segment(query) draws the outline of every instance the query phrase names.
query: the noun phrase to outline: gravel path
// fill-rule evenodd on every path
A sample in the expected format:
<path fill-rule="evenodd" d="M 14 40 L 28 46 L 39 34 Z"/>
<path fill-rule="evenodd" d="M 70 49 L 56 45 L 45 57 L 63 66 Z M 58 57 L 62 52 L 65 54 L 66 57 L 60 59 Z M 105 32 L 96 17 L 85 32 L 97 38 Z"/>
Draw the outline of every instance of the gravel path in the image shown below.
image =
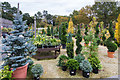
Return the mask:
<path fill-rule="evenodd" d="M 90 78 L 105 78 L 114 76 L 118 75 L 118 49 L 115 53 L 115 57 L 113 58 L 108 58 L 107 55 L 107 48 L 103 46 L 99 46 L 98 51 L 98 55 L 102 65 L 102 68 L 99 72 L 99 74 L 90 73 L 92 74 L 90 74 Z M 46 60 L 42 60 L 36 61 L 38 60 L 33 59 L 35 64 L 41 64 L 43 66 L 44 70 L 44 72 L 42 76 L 40 77 L 43 78 L 83 78 L 82 76 L 82 72 L 78 70 L 77 71 L 76 75 L 74 76 L 70 76 L 69 74 L 69 70 L 65 71 L 65 72 L 61 70 L 62 69 L 58 67 L 57 64 L 59 57 L 61 54 L 65 54 L 66 56 L 66 51 L 65 49 L 61 49 L 61 53 L 58 57 L 57 59 Z M 76 48 L 76 47 L 75 45 L 74 48 L 74 52 Z M 85 43 L 81 42 L 82 45 Z M 74 42 L 75 42 L 75 40 L 73 37 Z M 75 44 L 77 43 L 75 43 L 73 43 Z"/>

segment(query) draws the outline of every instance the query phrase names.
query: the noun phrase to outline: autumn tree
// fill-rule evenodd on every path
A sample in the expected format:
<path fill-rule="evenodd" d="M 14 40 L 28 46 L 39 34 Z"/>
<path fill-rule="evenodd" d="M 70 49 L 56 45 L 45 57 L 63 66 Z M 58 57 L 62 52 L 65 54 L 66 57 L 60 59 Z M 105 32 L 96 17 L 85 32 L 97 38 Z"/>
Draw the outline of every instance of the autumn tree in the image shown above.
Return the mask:
<path fill-rule="evenodd" d="M 117 12 L 118 6 L 117 8 L 116 2 L 95 2 L 95 3 L 92 8 L 93 12 L 94 10 L 95 16 L 99 17 L 98 18 L 98 21 L 101 21 L 99 22 L 103 21 L 104 22 L 104 26 L 107 27 L 108 23 L 110 23 L 110 20 L 116 20 L 117 16 Z"/>
<path fill-rule="evenodd" d="M 118 22 L 116 24 L 115 37 L 117 41 L 119 48 L 120 46 L 120 13 L 117 20 Z"/>
<path fill-rule="evenodd" d="M 68 33 L 72 33 L 73 34 L 74 33 L 74 29 L 72 19 L 72 17 L 69 22 L 68 29 Z"/>

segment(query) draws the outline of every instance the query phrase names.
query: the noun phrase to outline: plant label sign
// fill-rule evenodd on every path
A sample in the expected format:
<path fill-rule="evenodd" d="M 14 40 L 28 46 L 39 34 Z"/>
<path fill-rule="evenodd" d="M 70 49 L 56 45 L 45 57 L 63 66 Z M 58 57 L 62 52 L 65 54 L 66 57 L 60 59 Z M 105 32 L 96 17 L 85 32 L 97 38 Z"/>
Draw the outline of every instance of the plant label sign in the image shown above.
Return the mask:
<path fill-rule="evenodd" d="M 89 73 L 86 74 L 89 75 Z"/>
<path fill-rule="evenodd" d="M 73 71 L 70 73 L 75 73 Z"/>

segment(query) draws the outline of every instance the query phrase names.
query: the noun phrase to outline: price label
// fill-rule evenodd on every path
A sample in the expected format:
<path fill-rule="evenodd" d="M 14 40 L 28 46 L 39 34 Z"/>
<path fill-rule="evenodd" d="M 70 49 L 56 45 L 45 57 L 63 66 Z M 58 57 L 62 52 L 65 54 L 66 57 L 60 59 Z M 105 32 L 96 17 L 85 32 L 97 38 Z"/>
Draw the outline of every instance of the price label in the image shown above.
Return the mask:
<path fill-rule="evenodd" d="M 89 73 L 86 74 L 89 75 Z"/>
<path fill-rule="evenodd" d="M 70 73 L 75 73 L 73 71 Z"/>

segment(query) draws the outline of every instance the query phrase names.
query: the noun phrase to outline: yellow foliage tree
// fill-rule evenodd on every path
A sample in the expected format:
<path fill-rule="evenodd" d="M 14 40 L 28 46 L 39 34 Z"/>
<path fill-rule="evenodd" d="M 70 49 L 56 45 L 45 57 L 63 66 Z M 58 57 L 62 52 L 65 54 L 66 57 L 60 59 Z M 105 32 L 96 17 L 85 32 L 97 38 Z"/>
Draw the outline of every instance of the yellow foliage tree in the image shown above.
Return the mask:
<path fill-rule="evenodd" d="M 74 31 L 72 19 L 71 17 L 69 23 L 68 27 L 68 31 L 66 32 L 70 33 L 70 31 L 73 35 Z"/>
<path fill-rule="evenodd" d="M 97 22 L 95 17 L 93 17 L 93 18 L 89 25 L 93 28 L 96 27 L 96 26 L 98 22 Z"/>
<path fill-rule="evenodd" d="M 120 44 L 120 13 L 117 20 L 118 22 L 116 24 L 115 37 L 118 43 Z"/>

